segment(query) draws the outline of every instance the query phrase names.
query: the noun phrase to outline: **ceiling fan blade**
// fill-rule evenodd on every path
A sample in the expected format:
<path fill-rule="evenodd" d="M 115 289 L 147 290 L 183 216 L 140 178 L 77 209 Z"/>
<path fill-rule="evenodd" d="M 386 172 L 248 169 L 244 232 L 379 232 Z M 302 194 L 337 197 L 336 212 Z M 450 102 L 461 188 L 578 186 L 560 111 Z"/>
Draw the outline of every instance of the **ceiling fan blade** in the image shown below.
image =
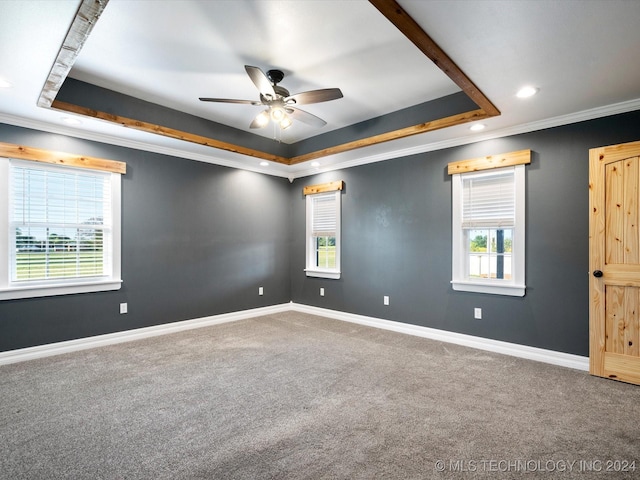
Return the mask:
<path fill-rule="evenodd" d="M 248 100 L 230 99 L 218 98 L 200 97 L 199 99 L 200 101 L 209 102 L 227 103 L 242 104 L 261 105 L 261 103 L 257 101 Z"/>
<path fill-rule="evenodd" d="M 293 107 L 289 106 L 285 108 L 286 113 L 290 115 L 294 119 L 315 127 L 322 127 L 328 123 L 318 117 L 307 112 Z"/>
<path fill-rule="evenodd" d="M 245 69 L 247 73 L 255 85 L 258 89 L 261 95 L 266 97 L 270 95 L 271 99 L 276 97 L 275 91 L 272 85 L 262 70 L 258 67 L 245 65 Z"/>
<path fill-rule="evenodd" d="M 298 93 L 290 96 L 285 99 L 285 103 L 292 100 L 298 105 L 317 103 L 338 99 L 344 96 L 339 88 L 329 88 L 327 89 L 322 89 Z"/>

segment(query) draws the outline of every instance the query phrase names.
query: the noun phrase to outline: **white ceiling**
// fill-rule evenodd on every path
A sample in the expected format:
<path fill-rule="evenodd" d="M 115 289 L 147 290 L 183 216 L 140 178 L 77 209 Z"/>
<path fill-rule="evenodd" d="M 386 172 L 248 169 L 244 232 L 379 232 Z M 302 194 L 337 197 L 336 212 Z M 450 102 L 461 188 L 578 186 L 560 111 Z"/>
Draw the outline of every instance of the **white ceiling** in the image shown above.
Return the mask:
<path fill-rule="evenodd" d="M 271 68 L 281 69 L 286 75 L 281 84 L 292 93 L 323 88 L 339 87 L 345 97 L 333 102 L 300 107 L 327 120 L 328 125 L 321 129 L 298 123 L 282 132 L 282 141 L 289 143 L 452 93 L 460 90 L 367 1 L 291 1 L 285 2 L 222 0 L 211 2 L 196 2 L 111 0 L 78 57 L 70 76 L 97 85 L 247 131 L 251 121 L 264 108 L 248 105 L 202 103 L 197 97 L 210 97 L 259 100 L 259 92 L 245 72 L 244 64 L 257 66 L 265 72 Z M 269 138 L 274 133 L 268 128 L 252 131 Z M 188 26 L 188 34 L 175 24 Z M 360 23 L 368 28 L 353 29 Z"/>
<path fill-rule="evenodd" d="M 398 2 L 503 114 L 483 121 L 487 127 L 482 133 L 472 133 L 466 124 L 320 158 L 318 168 L 308 162 L 290 166 L 275 164 L 263 168 L 255 158 L 146 133 L 83 117 L 81 126 L 69 127 L 61 122 L 62 114 L 35 105 L 81 0 L 2 0 L 0 20 L 0 78 L 13 83 L 13 88 L 0 89 L 0 122 L 60 133 L 294 178 L 319 171 L 386 159 L 640 108 L 640 27 L 640 1 L 630 0 L 402 0 Z M 275 1 L 259 0 L 110 0 L 75 62 L 71 77 L 243 130 L 261 109 L 257 106 L 199 102 L 201 96 L 258 100 L 257 90 L 244 71 L 244 65 L 282 69 L 286 75 L 281 84 L 292 93 L 336 86 L 345 94 L 343 99 L 301 107 L 329 122 L 320 130 L 297 122 L 282 134 L 282 142 L 292 142 L 453 93 L 460 90 L 366 0 Z M 515 98 L 515 92 L 526 83 L 541 89 L 535 97 L 525 100 Z M 262 134 L 272 139 L 275 133 L 267 128 Z"/>

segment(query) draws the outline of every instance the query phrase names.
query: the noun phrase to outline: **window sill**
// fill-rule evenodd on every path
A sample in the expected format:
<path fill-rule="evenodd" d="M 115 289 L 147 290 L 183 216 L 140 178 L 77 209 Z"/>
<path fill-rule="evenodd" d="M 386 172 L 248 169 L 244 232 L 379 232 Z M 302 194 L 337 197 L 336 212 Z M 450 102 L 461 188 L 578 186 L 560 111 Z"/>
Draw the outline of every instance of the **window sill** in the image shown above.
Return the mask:
<path fill-rule="evenodd" d="M 457 291 L 502 295 L 513 296 L 517 296 L 521 297 L 525 295 L 526 287 L 525 285 L 506 284 L 483 282 L 457 281 L 451 281 L 452 288 Z"/>
<path fill-rule="evenodd" d="M 340 279 L 341 273 L 340 271 L 330 270 L 319 270 L 305 269 L 306 276 L 310 277 L 314 277 L 332 279 Z"/>
<path fill-rule="evenodd" d="M 0 300 L 20 299 L 71 294 L 97 292 L 119 290 L 123 281 L 119 279 L 110 279 L 108 280 L 97 280 L 85 282 L 69 283 L 63 283 L 52 285 L 35 285 L 7 287 L 0 289 Z"/>

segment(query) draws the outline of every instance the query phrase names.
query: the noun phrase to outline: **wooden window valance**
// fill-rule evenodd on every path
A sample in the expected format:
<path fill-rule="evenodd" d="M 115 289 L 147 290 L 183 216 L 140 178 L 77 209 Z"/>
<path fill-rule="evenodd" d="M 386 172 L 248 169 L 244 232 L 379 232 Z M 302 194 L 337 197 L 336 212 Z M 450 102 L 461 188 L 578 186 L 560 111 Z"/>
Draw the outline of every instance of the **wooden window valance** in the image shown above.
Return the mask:
<path fill-rule="evenodd" d="M 448 174 L 451 175 L 498 168 L 523 164 L 527 164 L 531 163 L 531 150 L 522 150 L 512 152 L 465 160 L 448 163 Z"/>
<path fill-rule="evenodd" d="M 337 181 L 331 182 L 309 186 L 305 186 L 303 189 L 303 194 L 307 195 L 328 192 L 340 190 L 343 190 L 344 182 L 341 180 Z"/>
<path fill-rule="evenodd" d="M 71 154 L 24 146 L 0 142 L 0 156 L 2 157 L 18 159 L 81 168 L 104 171 L 121 174 L 126 174 L 126 163 L 124 162 Z"/>

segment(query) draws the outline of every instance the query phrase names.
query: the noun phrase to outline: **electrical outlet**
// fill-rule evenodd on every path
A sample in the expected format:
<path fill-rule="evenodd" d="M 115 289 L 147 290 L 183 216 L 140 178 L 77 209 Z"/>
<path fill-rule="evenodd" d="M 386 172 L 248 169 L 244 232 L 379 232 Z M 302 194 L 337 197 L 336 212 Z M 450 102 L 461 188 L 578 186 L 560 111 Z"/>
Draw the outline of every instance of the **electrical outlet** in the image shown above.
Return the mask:
<path fill-rule="evenodd" d="M 120 314 L 124 314 L 128 313 L 128 304 L 126 303 L 120 303 Z"/>
<path fill-rule="evenodd" d="M 383 304 L 387 306 L 390 304 L 389 296 L 384 296 L 383 299 Z"/>
<path fill-rule="evenodd" d="M 482 309 L 480 308 L 474 308 L 474 318 L 477 319 L 482 319 Z"/>
<path fill-rule="evenodd" d="M 324 296 L 325 295 L 325 291 L 323 287 L 321 287 L 320 290 L 320 296 Z"/>
<path fill-rule="evenodd" d="M 259 288 L 259 294 L 261 297 L 264 293 L 263 287 L 261 285 Z"/>

